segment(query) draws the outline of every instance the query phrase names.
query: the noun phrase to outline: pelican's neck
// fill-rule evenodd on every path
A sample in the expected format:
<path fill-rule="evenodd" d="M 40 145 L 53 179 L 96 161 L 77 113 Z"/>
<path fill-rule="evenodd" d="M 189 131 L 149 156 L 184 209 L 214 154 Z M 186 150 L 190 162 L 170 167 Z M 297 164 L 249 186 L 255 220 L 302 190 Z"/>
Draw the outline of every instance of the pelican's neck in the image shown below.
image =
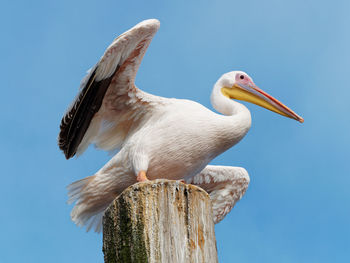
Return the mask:
<path fill-rule="evenodd" d="M 220 79 L 214 86 L 211 96 L 211 102 L 214 109 L 230 118 L 231 120 L 230 124 L 234 126 L 236 130 L 241 130 L 243 137 L 249 129 L 251 125 L 251 116 L 249 110 L 242 104 L 230 99 L 222 94 L 221 90 L 223 86 Z"/>
<path fill-rule="evenodd" d="M 217 82 L 214 86 L 211 96 L 211 102 L 214 109 L 226 116 L 231 116 L 239 114 L 250 118 L 250 113 L 248 109 L 242 104 L 228 98 L 228 97 L 224 96 L 221 90 L 222 86 L 220 82 Z"/>

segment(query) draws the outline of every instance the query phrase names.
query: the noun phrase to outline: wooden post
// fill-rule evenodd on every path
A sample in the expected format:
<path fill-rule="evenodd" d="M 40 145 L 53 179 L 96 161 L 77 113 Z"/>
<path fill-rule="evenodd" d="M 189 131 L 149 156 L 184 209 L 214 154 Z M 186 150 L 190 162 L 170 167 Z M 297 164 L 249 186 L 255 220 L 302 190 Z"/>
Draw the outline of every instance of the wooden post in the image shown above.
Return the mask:
<path fill-rule="evenodd" d="M 166 262 L 183 263 L 187 262 L 196 263 L 213 263 L 218 262 L 211 203 L 208 194 L 201 188 L 176 181 L 158 179 L 158 180 L 135 184 L 129 187 L 120 195 L 116 198 L 106 211 L 103 220 L 103 248 L 105 263 L 126 262 L 147 262 L 151 263 Z"/>

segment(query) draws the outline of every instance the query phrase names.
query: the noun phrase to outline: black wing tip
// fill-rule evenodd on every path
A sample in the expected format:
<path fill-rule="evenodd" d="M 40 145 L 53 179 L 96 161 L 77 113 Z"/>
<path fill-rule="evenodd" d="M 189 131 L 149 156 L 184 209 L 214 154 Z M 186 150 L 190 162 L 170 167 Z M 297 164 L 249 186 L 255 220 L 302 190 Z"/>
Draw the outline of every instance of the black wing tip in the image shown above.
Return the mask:
<path fill-rule="evenodd" d="M 75 156 L 81 142 L 96 112 L 98 112 L 102 104 L 103 99 L 112 79 L 120 66 L 118 64 L 113 74 L 109 77 L 100 81 L 95 81 L 94 77 L 96 70 L 96 68 L 92 73 L 85 87 L 81 90 L 76 99 L 61 120 L 59 137 L 58 138 L 58 146 L 63 152 L 67 160 Z"/>
<path fill-rule="evenodd" d="M 64 152 L 64 153 L 66 160 L 68 160 L 74 156 L 75 155 L 71 156 L 66 152 Z"/>
<path fill-rule="evenodd" d="M 60 147 L 60 148 L 62 151 L 66 159 L 67 160 L 68 160 L 73 157 L 74 157 L 76 153 L 74 152 L 72 153 L 68 150 L 70 149 L 64 149 Z"/>
<path fill-rule="evenodd" d="M 68 149 L 67 151 L 63 151 L 63 152 L 65 156 L 66 160 L 68 160 L 73 157 L 74 157 L 76 152 L 71 153 Z"/>
<path fill-rule="evenodd" d="M 62 151 L 65 156 L 65 157 L 67 160 L 73 157 L 75 157 L 73 156 L 77 153 L 75 152 L 71 152 L 70 149 L 64 146 L 59 144 L 60 151 L 61 149 Z"/>
<path fill-rule="evenodd" d="M 73 157 L 76 153 L 76 151 L 72 151 L 72 150 L 69 143 L 61 136 L 61 134 L 60 132 L 58 139 L 58 144 L 60 151 L 61 149 L 65 156 L 65 157 L 67 160 Z"/>
<path fill-rule="evenodd" d="M 121 66 L 117 65 L 112 75 L 100 81 L 96 81 L 95 78 L 97 67 L 91 72 L 88 80 L 85 85 L 80 91 L 75 100 L 62 119 L 60 126 L 60 131 L 58 139 L 58 146 L 63 152 L 67 160 L 76 155 L 77 150 L 90 125 L 91 121 L 102 105 L 103 99 L 114 76 Z"/>

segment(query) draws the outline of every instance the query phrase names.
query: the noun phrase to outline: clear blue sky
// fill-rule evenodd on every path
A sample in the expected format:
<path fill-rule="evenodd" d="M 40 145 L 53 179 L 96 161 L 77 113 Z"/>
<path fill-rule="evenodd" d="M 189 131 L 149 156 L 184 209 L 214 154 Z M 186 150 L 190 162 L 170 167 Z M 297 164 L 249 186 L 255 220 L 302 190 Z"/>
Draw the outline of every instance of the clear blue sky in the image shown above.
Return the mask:
<path fill-rule="evenodd" d="M 75 95 L 84 72 L 93 65 L 114 38 L 143 19 L 158 18 L 162 24 L 144 59 L 137 77 L 137 85 L 144 90 L 162 96 L 193 99 L 210 108 L 209 97 L 212 86 L 220 75 L 231 70 L 242 70 L 251 75 L 258 86 L 282 101 L 306 119 L 304 125 L 253 105 L 247 104 L 252 113 L 253 121 L 251 130 L 241 143 L 216 159 L 211 163 L 245 167 L 250 174 L 251 183 L 246 194 L 229 215 L 215 228 L 220 262 L 346 262 L 350 260 L 350 195 L 349 140 L 350 120 L 349 87 L 350 65 L 350 1 L 259 1 L 85 1 L 29 1 L 3 0 L 0 8 L 1 96 L 1 180 L 0 203 L 1 209 L 0 262 L 103 262 L 101 235 L 86 232 L 71 223 L 69 214 L 72 207 L 66 204 L 67 197 L 66 186 L 75 180 L 94 174 L 111 156 L 92 147 L 80 158 L 66 161 L 56 144 L 60 119 Z"/>

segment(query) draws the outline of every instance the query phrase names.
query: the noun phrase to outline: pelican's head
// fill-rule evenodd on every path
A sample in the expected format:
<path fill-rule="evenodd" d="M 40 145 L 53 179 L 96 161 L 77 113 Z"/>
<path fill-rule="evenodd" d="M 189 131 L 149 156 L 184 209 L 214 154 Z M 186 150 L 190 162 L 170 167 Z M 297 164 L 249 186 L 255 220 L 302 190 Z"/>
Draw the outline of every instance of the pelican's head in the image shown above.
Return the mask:
<path fill-rule="evenodd" d="M 245 72 L 239 71 L 233 71 L 223 75 L 218 81 L 216 85 L 217 91 L 221 92 L 224 96 L 233 99 L 241 100 L 256 104 L 267 109 L 282 115 L 296 120 L 302 123 L 304 119 L 286 106 L 279 101 L 260 89 L 256 86 L 251 78 Z"/>

